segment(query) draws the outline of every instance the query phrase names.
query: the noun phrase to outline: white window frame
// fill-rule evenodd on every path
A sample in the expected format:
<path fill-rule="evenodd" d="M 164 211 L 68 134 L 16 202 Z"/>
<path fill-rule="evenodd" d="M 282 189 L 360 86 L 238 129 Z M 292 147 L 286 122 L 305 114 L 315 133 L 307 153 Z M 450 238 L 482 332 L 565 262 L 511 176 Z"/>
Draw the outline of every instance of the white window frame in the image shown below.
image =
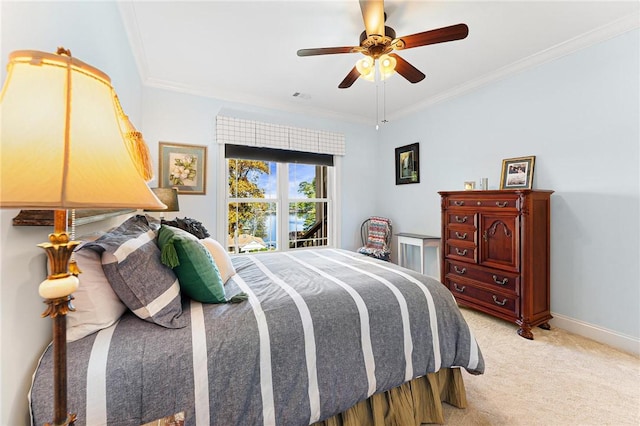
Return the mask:
<path fill-rule="evenodd" d="M 327 178 L 327 210 L 330 215 L 327 219 L 328 237 L 327 246 L 321 246 L 334 248 L 339 247 L 341 223 L 340 213 L 341 198 L 340 183 L 342 158 L 334 155 L 334 166 L 328 167 Z M 288 191 L 288 171 L 284 163 L 277 163 L 277 170 L 278 178 L 277 182 L 278 196 L 274 199 L 243 199 L 242 202 L 276 202 L 276 212 L 278 219 L 278 230 L 276 237 L 277 251 L 285 251 L 304 250 L 305 248 L 289 249 L 288 238 L 288 214 L 281 214 L 282 209 L 286 209 L 287 213 L 290 201 Z M 217 193 L 216 209 L 218 213 L 216 223 L 217 233 L 217 239 L 226 249 L 227 239 L 228 204 L 230 199 L 228 192 L 228 169 L 225 154 L 225 144 L 218 144 Z M 303 199 L 306 202 L 320 201 L 324 203 L 324 199 Z"/>

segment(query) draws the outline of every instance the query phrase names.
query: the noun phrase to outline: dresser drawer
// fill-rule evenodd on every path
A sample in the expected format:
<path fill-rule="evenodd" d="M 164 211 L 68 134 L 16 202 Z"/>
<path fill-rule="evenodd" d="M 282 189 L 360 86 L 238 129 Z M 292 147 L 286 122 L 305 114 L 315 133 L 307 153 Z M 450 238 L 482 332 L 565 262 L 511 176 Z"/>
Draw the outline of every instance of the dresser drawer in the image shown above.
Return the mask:
<path fill-rule="evenodd" d="M 447 215 L 447 221 L 448 225 L 452 226 L 465 227 L 467 226 L 473 229 L 477 226 L 477 216 L 472 213 L 461 211 L 449 211 Z"/>
<path fill-rule="evenodd" d="M 497 311 L 512 316 L 519 316 L 519 296 L 505 295 L 504 293 L 494 292 L 480 288 L 466 282 L 446 278 L 446 284 L 452 293 L 456 298 L 464 301 L 468 301 L 473 304 L 480 305 L 492 310 Z"/>
<path fill-rule="evenodd" d="M 490 288 L 494 287 L 500 291 L 512 293 L 514 295 L 520 295 L 520 279 L 518 274 L 511 273 L 484 268 L 466 263 L 447 260 L 445 266 L 445 274 L 450 274 L 450 278 L 454 280 L 458 277 L 462 277 L 480 282 Z"/>
<path fill-rule="evenodd" d="M 451 226 L 447 228 L 447 240 L 462 241 L 470 242 L 476 244 L 477 243 L 475 228 L 469 227 L 455 227 Z"/>
<path fill-rule="evenodd" d="M 445 256 L 448 258 L 452 258 L 475 263 L 477 258 L 476 255 L 476 247 L 473 242 L 453 241 L 448 240 L 445 244 Z"/>
<path fill-rule="evenodd" d="M 448 197 L 446 205 L 450 208 L 469 208 L 473 209 L 482 208 L 488 208 L 509 211 L 519 211 L 521 207 L 520 204 L 520 198 L 516 195 L 512 194 L 496 195 L 487 196 L 480 192 L 476 193 L 466 194 Z"/>

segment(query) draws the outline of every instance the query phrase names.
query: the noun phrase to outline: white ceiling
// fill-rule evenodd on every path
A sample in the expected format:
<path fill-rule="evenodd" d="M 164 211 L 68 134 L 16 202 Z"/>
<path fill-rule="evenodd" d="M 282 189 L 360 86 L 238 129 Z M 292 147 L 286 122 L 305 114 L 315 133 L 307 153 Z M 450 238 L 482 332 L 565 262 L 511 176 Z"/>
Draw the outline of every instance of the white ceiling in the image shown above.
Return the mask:
<path fill-rule="evenodd" d="M 338 89 L 338 85 L 362 55 L 357 53 L 306 57 L 297 57 L 296 51 L 302 48 L 356 46 L 364 27 L 358 1 L 292 1 L 139 1 L 119 3 L 124 23 L 144 84 L 226 100 L 370 123 L 386 118 L 391 120 L 418 108 L 473 89 L 481 85 L 639 27 L 640 1 L 443 1 L 386 1 L 387 25 L 395 29 L 398 37 L 463 22 L 469 26 L 469 36 L 463 40 L 415 48 L 396 52 L 428 76 L 422 81 L 413 85 L 397 74 L 378 85 L 378 108 L 376 108 L 376 84 L 360 79 L 349 89 Z"/>

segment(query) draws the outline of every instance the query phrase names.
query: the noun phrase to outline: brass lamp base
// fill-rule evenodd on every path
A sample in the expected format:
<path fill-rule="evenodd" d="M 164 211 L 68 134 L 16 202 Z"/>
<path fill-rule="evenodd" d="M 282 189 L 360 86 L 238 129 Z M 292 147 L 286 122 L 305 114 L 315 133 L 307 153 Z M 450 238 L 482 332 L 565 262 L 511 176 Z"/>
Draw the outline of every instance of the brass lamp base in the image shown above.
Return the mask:
<path fill-rule="evenodd" d="M 66 342 L 66 315 L 69 311 L 74 309 L 71 303 L 73 299 L 72 295 L 53 299 L 46 299 L 43 303 L 48 304 L 47 309 L 43 312 L 42 317 L 50 316 L 52 320 L 53 334 L 53 353 L 54 375 L 54 419 L 53 423 L 46 423 L 45 426 L 73 426 L 77 418 L 76 413 L 67 413 L 67 374 L 66 351 L 67 347 Z"/>
<path fill-rule="evenodd" d="M 75 425 L 75 421 L 77 420 L 77 415 L 73 413 L 69 413 L 67 417 L 63 423 L 45 423 L 44 426 L 71 426 Z"/>
<path fill-rule="evenodd" d="M 41 283 L 39 291 L 48 306 L 41 317 L 51 317 L 53 330 L 53 348 L 54 414 L 53 422 L 45 425 L 50 426 L 61 426 L 74 425 L 77 418 L 76 413 L 67 413 L 67 368 L 66 315 L 71 310 L 75 310 L 71 302 L 73 298 L 72 294 L 78 286 L 78 280 L 76 276 L 79 272 L 75 264 L 69 264 L 74 248 L 80 243 L 70 240 L 66 230 L 67 223 L 66 210 L 54 211 L 54 232 L 49 235 L 49 242 L 38 245 L 45 250 L 49 261 L 49 277 Z"/>

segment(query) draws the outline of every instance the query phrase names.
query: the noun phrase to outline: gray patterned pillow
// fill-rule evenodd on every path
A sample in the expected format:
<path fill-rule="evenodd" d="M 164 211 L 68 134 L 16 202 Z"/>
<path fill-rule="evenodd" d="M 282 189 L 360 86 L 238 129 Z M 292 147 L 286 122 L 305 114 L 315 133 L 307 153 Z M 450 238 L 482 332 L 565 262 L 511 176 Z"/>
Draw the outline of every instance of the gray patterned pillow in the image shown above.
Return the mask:
<path fill-rule="evenodd" d="M 101 257 L 103 269 L 108 280 L 115 292 L 127 307 L 140 318 L 168 328 L 181 328 L 187 325 L 188 318 L 182 316 L 182 304 L 178 279 L 173 271 L 161 263 L 160 251 L 155 241 L 157 228 L 151 226 L 145 216 L 139 215 L 132 217 L 116 228 L 86 246 L 102 253 Z"/>

